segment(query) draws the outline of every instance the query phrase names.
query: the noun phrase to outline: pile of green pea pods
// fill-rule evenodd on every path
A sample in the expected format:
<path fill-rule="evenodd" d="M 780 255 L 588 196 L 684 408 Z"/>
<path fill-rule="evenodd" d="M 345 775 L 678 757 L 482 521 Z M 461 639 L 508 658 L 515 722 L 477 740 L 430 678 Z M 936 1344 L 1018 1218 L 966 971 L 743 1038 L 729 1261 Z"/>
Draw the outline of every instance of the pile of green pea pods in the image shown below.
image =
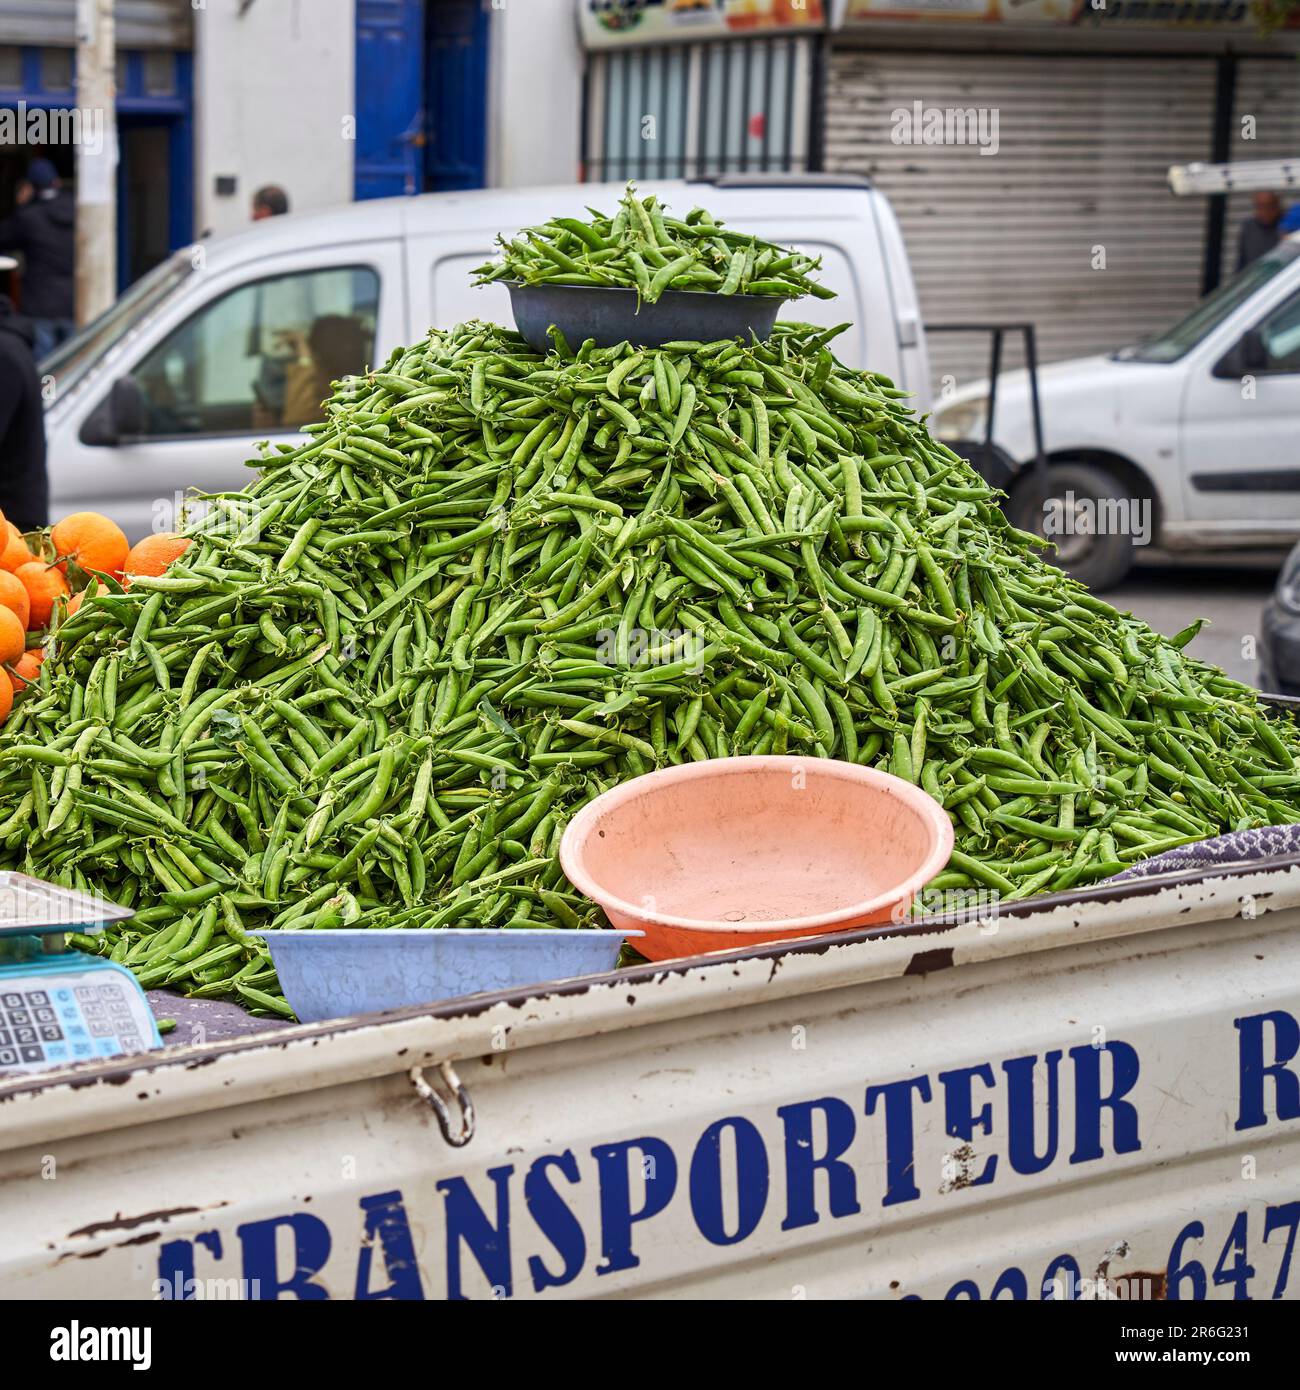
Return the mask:
<path fill-rule="evenodd" d="M 1191 629 L 1170 640 L 1094 597 L 1040 557 L 1037 541 L 1009 526 L 988 486 L 918 422 L 889 380 L 844 368 L 829 350 L 835 331 L 781 324 L 765 344 L 731 341 L 534 353 L 513 332 L 471 322 L 395 352 L 382 369 L 342 383 L 304 447 L 267 454 L 248 490 L 212 498 L 185 554 L 164 575 L 90 598 L 56 632 L 56 650 L 0 735 L 0 863 L 135 906 L 136 917 L 84 945 L 126 962 L 143 982 L 287 1013 L 256 928 L 598 925 L 599 912 L 564 880 L 555 853 L 568 818 L 586 800 L 627 777 L 683 760 L 789 751 L 871 764 L 918 783 L 946 806 L 958 847 L 940 885 L 988 888 L 1009 899 L 1092 883 L 1145 856 L 1228 829 L 1300 820 L 1300 738 L 1291 717 L 1266 717 L 1253 692 L 1182 651 Z"/>
<path fill-rule="evenodd" d="M 812 278 L 821 260 L 723 226 L 704 209 L 694 208 L 683 219 L 669 217 L 654 195 L 639 197 L 630 183 L 613 217 L 592 213 L 590 220 L 562 216 L 510 238 L 499 237 L 500 257 L 477 268 L 477 285 L 502 280 L 531 285 L 560 285 L 636 289 L 642 303 L 656 303 L 666 290 L 793 299 L 808 295 L 829 299 L 835 293 Z"/>

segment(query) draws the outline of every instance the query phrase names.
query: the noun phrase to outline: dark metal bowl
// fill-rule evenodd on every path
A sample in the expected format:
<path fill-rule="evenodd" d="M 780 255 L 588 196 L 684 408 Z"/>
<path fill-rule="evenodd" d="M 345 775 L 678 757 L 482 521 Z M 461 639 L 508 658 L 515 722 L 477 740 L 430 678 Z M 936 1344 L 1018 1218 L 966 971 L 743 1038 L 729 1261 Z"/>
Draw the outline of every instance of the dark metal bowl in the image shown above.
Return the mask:
<path fill-rule="evenodd" d="M 590 337 L 598 347 L 611 347 L 625 341 L 641 347 L 657 347 L 672 341 L 711 341 L 733 337 L 767 339 L 785 300 L 774 296 L 722 295 L 707 292 L 665 291 L 654 304 L 640 303 L 635 289 L 553 285 L 526 286 L 518 282 L 507 282 L 517 329 L 535 350 L 546 353 L 553 345 L 547 330 L 553 325 L 560 330 L 569 346 L 575 351 Z"/>

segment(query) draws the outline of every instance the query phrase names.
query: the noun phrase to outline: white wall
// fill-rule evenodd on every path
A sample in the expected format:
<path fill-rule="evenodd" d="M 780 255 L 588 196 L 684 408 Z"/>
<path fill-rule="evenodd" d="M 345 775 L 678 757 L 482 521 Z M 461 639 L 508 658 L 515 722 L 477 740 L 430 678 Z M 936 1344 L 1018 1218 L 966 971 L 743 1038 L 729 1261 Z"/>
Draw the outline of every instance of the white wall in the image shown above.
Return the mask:
<path fill-rule="evenodd" d="M 582 96 L 583 54 L 578 36 L 575 0 L 492 0 L 493 24 L 489 71 L 488 181 L 491 186 L 519 186 L 575 182 L 579 175 Z"/>
<path fill-rule="evenodd" d="M 352 201 L 354 141 L 345 137 L 345 122 L 354 112 L 354 0 L 255 0 L 241 17 L 239 0 L 206 0 L 195 11 L 196 110 L 195 115 L 196 193 L 195 228 L 218 234 L 244 227 L 250 219 L 251 194 L 268 182 L 284 187 L 296 212 Z M 214 182 L 219 175 L 234 175 L 239 183 L 234 196 L 217 196 Z"/>

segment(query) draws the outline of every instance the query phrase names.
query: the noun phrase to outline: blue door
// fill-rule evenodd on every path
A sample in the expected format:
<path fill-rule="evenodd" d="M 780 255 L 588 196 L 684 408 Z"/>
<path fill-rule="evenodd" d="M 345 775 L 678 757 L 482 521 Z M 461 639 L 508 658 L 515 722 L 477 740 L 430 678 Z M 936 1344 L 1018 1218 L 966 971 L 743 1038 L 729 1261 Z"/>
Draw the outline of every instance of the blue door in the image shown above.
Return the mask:
<path fill-rule="evenodd" d="M 429 0 L 425 167 L 427 188 L 434 191 L 482 188 L 486 180 L 486 97 L 490 14 L 481 0 Z"/>
<path fill-rule="evenodd" d="M 424 0 L 357 0 L 355 84 L 357 121 L 353 191 L 357 200 L 420 192 L 424 185 L 422 162 L 423 124 Z"/>
<path fill-rule="evenodd" d="M 433 191 L 481 188 L 486 181 L 486 104 L 490 12 L 483 0 L 357 0 L 355 198 L 360 199 Z"/>

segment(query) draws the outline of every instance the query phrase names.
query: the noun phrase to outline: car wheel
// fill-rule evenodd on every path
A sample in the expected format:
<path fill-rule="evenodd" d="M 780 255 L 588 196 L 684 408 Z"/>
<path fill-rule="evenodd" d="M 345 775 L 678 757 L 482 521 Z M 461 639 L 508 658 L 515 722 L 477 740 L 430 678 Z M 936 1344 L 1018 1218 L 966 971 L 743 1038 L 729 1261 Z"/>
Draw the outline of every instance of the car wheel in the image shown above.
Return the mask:
<path fill-rule="evenodd" d="M 1006 509 L 1014 526 L 1052 541 L 1056 550 L 1045 552 L 1046 558 L 1093 591 L 1101 592 L 1114 587 L 1124 578 L 1135 561 L 1131 527 L 1119 524 L 1127 516 L 1128 490 L 1108 469 L 1092 464 L 1062 462 L 1049 467 L 1047 495 L 1044 499 L 1033 470 L 1025 470 L 1013 485 Z"/>

